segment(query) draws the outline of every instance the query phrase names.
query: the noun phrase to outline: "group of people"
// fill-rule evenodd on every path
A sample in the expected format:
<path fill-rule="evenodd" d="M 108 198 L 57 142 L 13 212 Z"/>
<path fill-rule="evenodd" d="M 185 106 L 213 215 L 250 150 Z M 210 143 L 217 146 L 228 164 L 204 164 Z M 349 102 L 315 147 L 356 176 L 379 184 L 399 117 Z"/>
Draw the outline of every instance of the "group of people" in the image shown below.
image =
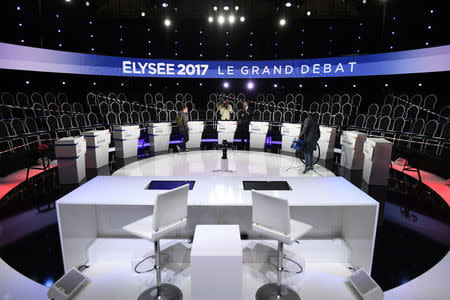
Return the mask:
<path fill-rule="evenodd" d="M 307 173 L 308 171 L 313 170 L 313 152 L 316 148 L 317 141 L 320 139 L 320 131 L 318 121 L 313 114 L 309 114 L 303 123 L 299 138 L 305 142 L 304 152 L 305 162 L 305 168 L 303 173 Z M 238 128 L 242 141 L 246 140 L 249 141 L 249 125 L 253 117 L 253 109 L 248 106 L 248 101 L 244 100 L 243 103 L 243 109 L 237 112 L 238 117 L 241 121 Z M 189 140 L 188 113 L 188 108 L 184 105 L 177 118 L 177 123 L 181 137 L 182 135 L 182 142 L 179 147 L 177 144 L 178 151 L 182 152 L 187 151 L 186 144 Z M 233 110 L 230 104 L 225 102 L 217 106 L 221 116 L 221 120 L 230 120 Z M 248 143 L 245 143 L 246 147 L 249 148 Z"/>

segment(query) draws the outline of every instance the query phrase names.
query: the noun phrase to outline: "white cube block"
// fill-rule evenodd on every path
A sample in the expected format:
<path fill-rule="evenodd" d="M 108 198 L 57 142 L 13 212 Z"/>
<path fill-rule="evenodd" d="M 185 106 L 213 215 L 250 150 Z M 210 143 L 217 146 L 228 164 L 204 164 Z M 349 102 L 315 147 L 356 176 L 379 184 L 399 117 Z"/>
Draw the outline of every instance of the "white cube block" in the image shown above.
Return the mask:
<path fill-rule="evenodd" d="M 242 279 L 243 257 L 241 245 L 239 225 L 197 225 L 196 228 L 191 253 L 191 279 L 192 299 L 199 300 L 238 300 L 242 299 Z"/>

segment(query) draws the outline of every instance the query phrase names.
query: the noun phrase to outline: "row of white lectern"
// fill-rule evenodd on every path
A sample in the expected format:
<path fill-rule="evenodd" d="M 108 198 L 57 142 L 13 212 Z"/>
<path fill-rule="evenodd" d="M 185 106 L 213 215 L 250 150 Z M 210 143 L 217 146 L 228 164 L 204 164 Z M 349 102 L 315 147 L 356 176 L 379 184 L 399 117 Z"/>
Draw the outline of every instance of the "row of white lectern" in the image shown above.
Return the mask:
<path fill-rule="evenodd" d="M 55 145 L 55 153 L 57 158 L 60 183 L 65 184 L 79 183 L 86 175 L 85 169 L 98 169 L 109 163 L 109 145 L 111 141 L 111 135 L 109 130 L 94 130 L 83 133 L 83 137 L 67 137 L 58 140 Z M 372 185 L 386 185 L 392 149 L 392 143 L 382 138 L 368 138 L 365 133 L 353 131 L 344 131 L 341 136 L 341 164 L 344 168 L 352 170 L 363 170 L 363 180 Z M 112 135 L 115 145 L 115 157 L 121 159 L 125 159 L 137 156 L 138 142 L 140 131 L 139 126 L 115 126 L 112 131 Z M 155 153 L 166 152 L 169 147 L 172 126 L 170 122 L 153 123 L 148 126 L 150 152 Z M 324 160 L 332 159 L 334 155 L 334 149 L 336 134 L 336 128 L 320 126 L 321 136 L 318 142 L 320 153 L 315 151 L 314 156 Z M 250 140 L 250 149 L 264 150 L 269 126 L 269 122 L 251 122 L 249 126 Z M 301 129 L 301 124 L 283 123 L 281 127 L 281 150 L 285 153 L 293 153 L 295 149 L 291 148 L 292 141 L 299 136 Z M 190 133 L 187 148 L 200 148 L 201 140 L 205 125 L 203 121 L 191 121 L 189 125 Z M 219 121 L 217 127 L 219 144 L 226 140 L 232 142 L 238 125 L 236 121 Z"/>
<path fill-rule="evenodd" d="M 109 163 L 109 147 L 111 140 L 111 133 L 107 130 L 91 130 L 83 133 L 83 136 L 75 137 L 67 137 L 57 140 L 55 144 L 55 155 L 58 162 L 59 183 L 63 184 L 73 184 L 81 182 L 86 176 L 86 169 L 99 169 Z M 112 134 L 115 144 L 115 154 L 117 158 L 124 159 L 137 156 L 138 139 L 140 134 L 139 126 L 118 126 L 113 128 Z"/>

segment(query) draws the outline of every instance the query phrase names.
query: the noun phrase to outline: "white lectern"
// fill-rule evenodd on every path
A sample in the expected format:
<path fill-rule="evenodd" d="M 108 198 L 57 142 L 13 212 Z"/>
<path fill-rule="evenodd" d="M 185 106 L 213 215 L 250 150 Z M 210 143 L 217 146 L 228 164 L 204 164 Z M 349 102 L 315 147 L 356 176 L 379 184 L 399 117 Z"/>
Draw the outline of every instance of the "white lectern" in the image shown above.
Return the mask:
<path fill-rule="evenodd" d="M 223 140 L 227 140 L 229 143 L 233 143 L 235 133 L 237 126 L 237 122 L 235 121 L 218 121 L 217 124 L 218 140 L 218 144 L 222 144 Z"/>
<path fill-rule="evenodd" d="M 263 150 L 265 149 L 267 133 L 269 128 L 269 122 L 268 122 L 251 121 L 249 125 L 250 141 L 250 148 L 255 149 Z"/>
<path fill-rule="evenodd" d="M 366 182 L 370 185 L 387 185 L 388 181 L 390 163 L 391 159 L 392 149 L 392 143 L 384 138 L 367 138 L 365 143 L 363 152 L 364 154 L 363 179 Z"/>
<path fill-rule="evenodd" d="M 364 133 L 353 131 L 343 131 L 341 137 L 341 146 L 342 150 L 341 157 L 341 165 L 345 168 L 353 170 L 359 170 L 363 169 L 364 157 L 363 152 L 363 148 L 367 135 Z"/>
<path fill-rule="evenodd" d="M 191 298 L 197 300 L 238 300 L 242 299 L 242 280 L 243 256 L 241 244 L 239 225 L 197 225 L 195 231 L 191 253 Z"/>
<path fill-rule="evenodd" d="M 323 126 L 319 126 L 320 130 L 321 136 L 317 143 L 319 143 L 318 144 L 320 148 L 320 159 L 324 160 L 333 159 L 334 155 L 335 141 L 336 132 L 336 128 L 334 128 Z M 314 151 L 314 157 L 317 157 L 317 151 Z"/>
<path fill-rule="evenodd" d="M 299 137 L 301 130 L 301 124 L 289 123 L 283 123 L 281 126 L 282 143 L 282 147 L 281 148 L 282 152 L 288 152 L 292 153 L 296 151 L 295 150 L 291 148 L 292 143 L 294 139 Z"/>
<path fill-rule="evenodd" d="M 79 183 L 86 175 L 85 164 L 86 142 L 84 137 L 66 137 L 56 141 L 55 146 L 55 154 L 58 164 L 58 172 L 59 180 L 60 184 L 70 184 Z"/>
<path fill-rule="evenodd" d="M 109 130 L 93 130 L 82 133 L 85 139 L 87 147 L 86 158 L 86 168 L 91 169 L 97 169 L 104 166 L 108 164 L 109 160 L 109 146 L 111 139 L 111 135 Z"/>
<path fill-rule="evenodd" d="M 202 135 L 204 130 L 205 122 L 201 121 L 190 121 L 188 122 L 189 132 L 189 140 L 186 144 L 186 147 L 191 149 L 194 148 L 200 148 Z"/>
<path fill-rule="evenodd" d="M 155 153 L 163 151 L 168 151 L 169 147 L 170 136 L 172 131 L 172 126 L 170 122 L 163 122 L 159 123 L 152 123 L 148 125 L 148 129 L 150 149 L 151 152 Z"/>
<path fill-rule="evenodd" d="M 138 141 L 140 134 L 140 129 L 138 125 L 133 126 L 113 126 L 113 137 L 115 144 L 115 154 L 116 158 L 124 159 L 137 156 Z"/>

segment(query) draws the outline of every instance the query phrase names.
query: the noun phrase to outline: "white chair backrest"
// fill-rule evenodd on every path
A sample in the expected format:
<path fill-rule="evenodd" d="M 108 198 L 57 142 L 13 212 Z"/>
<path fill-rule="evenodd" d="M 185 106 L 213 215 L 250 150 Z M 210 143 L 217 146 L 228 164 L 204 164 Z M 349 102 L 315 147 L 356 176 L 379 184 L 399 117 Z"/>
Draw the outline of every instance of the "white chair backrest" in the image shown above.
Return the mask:
<path fill-rule="evenodd" d="M 287 200 L 267 195 L 258 191 L 252 190 L 252 203 L 253 201 L 252 210 L 252 216 L 253 223 L 257 224 L 282 233 L 289 234 L 291 230 L 290 225 L 290 216 L 289 205 Z"/>
<path fill-rule="evenodd" d="M 153 220 L 153 229 L 157 231 L 163 227 L 170 225 L 187 217 L 187 201 L 189 188 L 189 184 L 187 184 L 182 186 L 160 194 L 157 197 L 156 202 L 154 207 Z"/>

